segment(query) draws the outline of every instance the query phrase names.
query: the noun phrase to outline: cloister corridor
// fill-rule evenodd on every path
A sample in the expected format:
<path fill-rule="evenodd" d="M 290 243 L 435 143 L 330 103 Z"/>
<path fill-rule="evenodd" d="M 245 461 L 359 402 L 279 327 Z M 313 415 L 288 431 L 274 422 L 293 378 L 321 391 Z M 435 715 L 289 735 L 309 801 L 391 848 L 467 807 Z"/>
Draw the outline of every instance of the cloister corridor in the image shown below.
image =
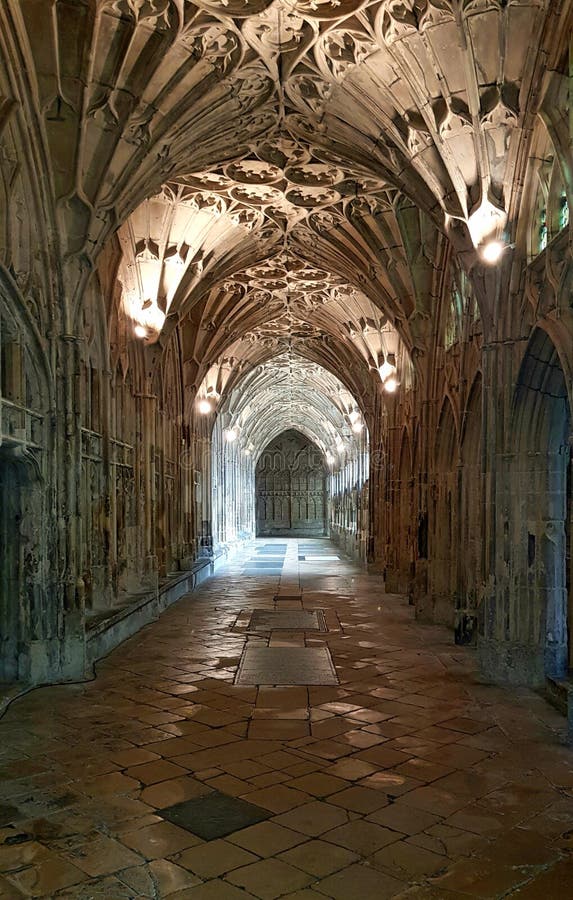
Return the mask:
<path fill-rule="evenodd" d="M 0 721 L 0 897 L 104 898 L 111 900 L 169 897 L 181 900 L 271 900 L 280 896 L 292 900 L 382 900 L 389 897 L 447 900 L 466 898 L 565 898 L 572 880 L 573 758 L 563 743 L 566 721 L 532 690 L 489 685 L 478 675 L 474 648 L 454 646 L 445 627 L 415 623 L 413 609 L 402 595 L 386 593 L 381 578 L 344 559 L 327 539 L 266 539 L 251 542 L 212 578 L 98 663 L 92 682 L 39 688 L 13 703 Z M 268 683 L 294 677 L 298 684 Z"/>

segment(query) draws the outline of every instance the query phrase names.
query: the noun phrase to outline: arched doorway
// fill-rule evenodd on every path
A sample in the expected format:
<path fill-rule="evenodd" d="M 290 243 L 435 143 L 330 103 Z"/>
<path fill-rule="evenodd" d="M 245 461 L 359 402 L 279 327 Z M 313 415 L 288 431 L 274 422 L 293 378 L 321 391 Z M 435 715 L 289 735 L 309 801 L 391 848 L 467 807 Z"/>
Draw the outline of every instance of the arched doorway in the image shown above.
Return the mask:
<path fill-rule="evenodd" d="M 325 535 L 327 531 L 327 500 L 325 460 L 317 445 L 296 430 L 290 429 L 283 432 L 266 446 L 257 463 L 255 475 L 256 507 L 256 536 L 293 536 L 316 537 Z"/>
<path fill-rule="evenodd" d="M 513 579 L 517 589 L 511 624 L 515 641 L 533 649 L 537 679 L 547 675 L 560 677 L 566 674 L 571 666 L 569 626 L 571 619 L 568 564 L 570 558 L 571 482 L 571 456 L 570 452 L 571 414 L 565 378 L 556 348 L 548 334 L 537 328 L 531 339 L 521 366 L 515 394 L 512 429 L 516 443 L 514 501 L 511 520 L 513 555 Z"/>

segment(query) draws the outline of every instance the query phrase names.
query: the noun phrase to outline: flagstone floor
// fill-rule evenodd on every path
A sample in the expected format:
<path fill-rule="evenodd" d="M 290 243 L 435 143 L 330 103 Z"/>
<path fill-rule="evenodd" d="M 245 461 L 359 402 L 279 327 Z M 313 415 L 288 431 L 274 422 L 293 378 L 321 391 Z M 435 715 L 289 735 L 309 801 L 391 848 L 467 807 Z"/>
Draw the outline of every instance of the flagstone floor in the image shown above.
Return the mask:
<path fill-rule="evenodd" d="M 446 629 L 419 625 L 404 598 L 385 593 L 381 580 L 338 558 L 328 541 L 257 541 L 248 552 L 98 664 L 94 682 L 36 690 L 14 703 L 0 721 L 0 897 L 212 900 L 287 899 L 382 900 L 389 898 L 521 898 L 573 898 L 573 752 L 563 745 L 565 721 L 534 692 L 490 686 L 479 681 L 472 649 L 455 647 Z M 268 685 L 269 678 L 304 680 L 311 669 L 318 683 Z M 240 663 L 248 683 L 234 683 Z"/>

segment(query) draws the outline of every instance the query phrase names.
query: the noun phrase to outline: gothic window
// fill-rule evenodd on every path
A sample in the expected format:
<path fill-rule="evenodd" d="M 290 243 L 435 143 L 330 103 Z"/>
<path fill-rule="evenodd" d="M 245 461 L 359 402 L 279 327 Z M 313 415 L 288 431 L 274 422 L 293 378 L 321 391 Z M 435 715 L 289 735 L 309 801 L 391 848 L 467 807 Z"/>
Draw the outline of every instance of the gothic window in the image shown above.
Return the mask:
<path fill-rule="evenodd" d="M 533 259 L 545 249 L 557 235 L 569 225 L 569 203 L 560 162 L 548 132 L 541 125 L 537 137 L 537 150 L 533 159 L 532 184 L 532 211 L 529 228 L 529 258 Z"/>
<path fill-rule="evenodd" d="M 444 338 L 444 346 L 447 351 L 465 337 L 467 339 L 480 319 L 479 309 L 471 283 L 466 273 L 459 268 L 455 273 L 452 282 L 450 301 L 446 322 Z"/>
<path fill-rule="evenodd" d="M 567 196 L 565 190 L 563 189 L 561 194 L 559 210 L 559 229 L 561 230 L 565 228 L 569 225 L 569 205 Z"/>

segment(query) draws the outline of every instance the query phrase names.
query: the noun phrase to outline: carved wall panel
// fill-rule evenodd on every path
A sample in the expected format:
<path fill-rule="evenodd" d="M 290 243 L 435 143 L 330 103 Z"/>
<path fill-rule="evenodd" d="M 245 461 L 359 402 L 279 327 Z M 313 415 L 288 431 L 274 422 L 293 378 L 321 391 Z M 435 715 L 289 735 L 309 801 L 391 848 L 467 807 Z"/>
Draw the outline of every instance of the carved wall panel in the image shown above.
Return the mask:
<path fill-rule="evenodd" d="M 309 537 L 325 535 L 327 529 L 326 512 L 326 476 L 324 458 L 318 447 L 298 432 L 290 430 L 278 436 L 263 451 L 256 466 L 256 518 L 257 536 L 304 536 Z"/>

